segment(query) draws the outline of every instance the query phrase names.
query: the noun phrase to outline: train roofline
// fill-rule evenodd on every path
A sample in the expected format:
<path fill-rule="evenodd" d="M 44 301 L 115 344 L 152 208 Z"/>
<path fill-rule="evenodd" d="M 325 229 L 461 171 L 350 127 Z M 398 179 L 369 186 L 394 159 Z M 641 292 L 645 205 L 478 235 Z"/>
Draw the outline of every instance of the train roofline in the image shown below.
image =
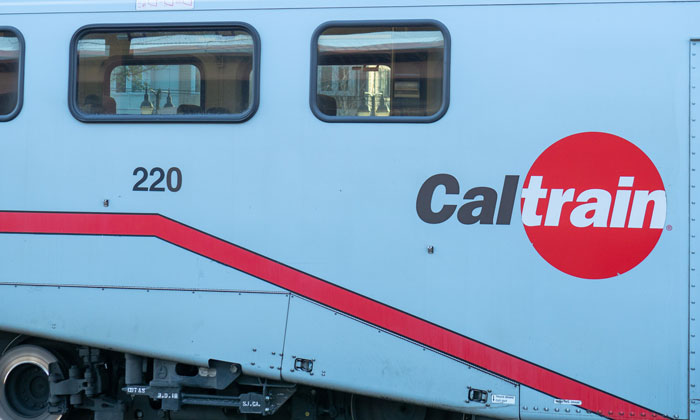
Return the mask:
<path fill-rule="evenodd" d="M 474 0 L 470 1 L 460 0 L 440 0 L 436 1 L 416 0 L 331 0 L 322 2 L 314 0 L 191 0 L 194 4 L 194 10 L 199 11 L 234 10 L 271 10 L 294 9 L 328 9 L 402 7 L 435 7 L 458 6 L 511 6 L 565 4 L 600 4 L 653 3 L 698 3 L 700 0 Z M 8 0 L 0 3 L 0 14 L 38 14 L 61 13 L 92 13 L 137 12 L 137 0 L 93 0 L 88 2 L 79 0 Z M 172 13 L 192 12 L 191 9 L 168 10 Z M 163 12 L 161 10 L 148 10 L 143 13 Z"/>

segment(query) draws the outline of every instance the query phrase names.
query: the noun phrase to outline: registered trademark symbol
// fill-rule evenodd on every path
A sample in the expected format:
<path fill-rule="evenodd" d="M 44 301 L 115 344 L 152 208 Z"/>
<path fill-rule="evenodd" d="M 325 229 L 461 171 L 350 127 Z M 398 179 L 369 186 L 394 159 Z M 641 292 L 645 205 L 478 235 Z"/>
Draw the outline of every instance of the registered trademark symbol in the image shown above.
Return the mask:
<path fill-rule="evenodd" d="M 667 225 L 666 228 L 667 231 L 670 231 L 674 228 L 670 225 Z"/>

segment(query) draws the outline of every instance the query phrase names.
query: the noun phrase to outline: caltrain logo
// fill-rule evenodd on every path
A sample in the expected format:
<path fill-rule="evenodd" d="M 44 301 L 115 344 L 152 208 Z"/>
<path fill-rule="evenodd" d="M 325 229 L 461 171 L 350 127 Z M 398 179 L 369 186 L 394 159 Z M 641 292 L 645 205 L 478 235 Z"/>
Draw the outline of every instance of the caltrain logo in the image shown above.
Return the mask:
<path fill-rule="evenodd" d="M 664 226 L 666 214 L 666 195 L 662 180 L 656 167 L 643 151 L 627 140 L 611 134 L 595 132 L 587 132 L 569 136 L 554 143 L 535 160 L 524 180 L 520 205 L 523 225 L 530 241 L 540 256 L 557 269 L 573 276 L 589 279 L 604 279 L 627 272 L 645 259 L 657 244 Z M 516 195 L 519 175 L 506 175 L 499 203 L 496 207 L 498 193 L 489 187 L 476 187 L 466 191 L 462 199 L 467 200 L 460 206 L 449 204 L 448 196 L 460 194 L 458 181 L 452 175 L 438 174 L 428 179 L 419 190 L 416 207 L 419 217 L 427 223 L 443 223 L 455 213 L 462 224 L 494 224 L 510 224 Z"/>

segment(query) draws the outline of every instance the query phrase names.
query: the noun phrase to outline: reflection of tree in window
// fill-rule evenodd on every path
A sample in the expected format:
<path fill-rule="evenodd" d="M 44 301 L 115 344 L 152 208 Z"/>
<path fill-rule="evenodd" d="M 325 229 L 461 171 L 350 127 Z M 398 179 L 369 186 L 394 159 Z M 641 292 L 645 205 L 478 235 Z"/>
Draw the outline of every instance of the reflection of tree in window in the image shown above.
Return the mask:
<path fill-rule="evenodd" d="M 338 90 L 341 91 L 346 91 L 348 90 L 349 68 L 346 66 L 340 66 L 338 70 Z"/>
<path fill-rule="evenodd" d="M 321 78 L 320 76 L 321 83 L 321 91 L 332 91 L 332 80 L 333 70 L 332 66 L 321 66 Z"/>
<path fill-rule="evenodd" d="M 115 77 L 116 84 L 115 91 L 118 92 L 126 92 L 126 85 L 127 73 L 125 67 L 118 67 L 114 73 Z"/>

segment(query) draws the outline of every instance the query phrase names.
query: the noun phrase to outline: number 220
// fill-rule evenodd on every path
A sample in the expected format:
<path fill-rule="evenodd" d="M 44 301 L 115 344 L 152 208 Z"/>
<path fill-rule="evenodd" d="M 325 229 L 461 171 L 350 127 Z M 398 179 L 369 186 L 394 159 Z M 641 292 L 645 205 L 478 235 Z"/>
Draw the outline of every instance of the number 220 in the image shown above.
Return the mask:
<path fill-rule="evenodd" d="M 165 179 L 166 181 L 167 189 L 172 192 L 176 192 L 180 190 L 182 185 L 182 173 L 180 169 L 176 167 L 172 167 L 167 170 L 167 174 L 161 167 L 154 167 L 150 172 L 150 176 L 156 178 L 149 187 L 141 186 L 149 178 L 149 171 L 143 167 L 138 167 L 132 172 L 135 177 L 141 174 L 141 178 L 135 183 L 132 190 L 135 191 L 150 191 L 161 192 L 165 191 L 165 188 L 157 186 Z"/>

